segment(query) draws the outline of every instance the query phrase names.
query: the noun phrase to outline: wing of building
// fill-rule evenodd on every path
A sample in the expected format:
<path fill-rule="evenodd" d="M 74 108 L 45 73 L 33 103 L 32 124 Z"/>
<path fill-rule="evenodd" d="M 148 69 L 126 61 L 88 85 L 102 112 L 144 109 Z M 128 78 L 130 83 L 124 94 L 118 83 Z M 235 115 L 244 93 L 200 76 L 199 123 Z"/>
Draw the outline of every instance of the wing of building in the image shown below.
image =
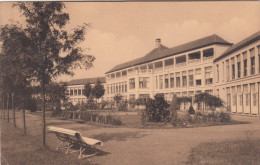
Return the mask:
<path fill-rule="evenodd" d="M 182 96 L 193 96 L 198 93 L 205 92 L 220 96 L 227 104 L 231 109 L 232 112 L 250 113 L 253 114 L 259 113 L 259 78 L 260 74 L 259 63 L 260 58 L 259 53 L 259 31 L 238 43 L 234 44 L 230 43 L 217 35 L 212 35 L 171 48 L 162 45 L 160 39 L 156 39 L 156 47 L 147 54 L 140 58 L 124 63 L 118 65 L 114 67 L 106 73 L 106 98 L 111 101 L 115 95 L 119 94 L 123 95 L 125 99 L 131 99 L 152 97 L 157 93 L 163 93 L 166 99 L 170 100 L 173 95 Z M 190 104 L 184 104 L 180 109 L 187 109 Z M 194 105 L 196 109 L 201 109 L 200 105 Z"/>
<path fill-rule="evenodd" d="M 94 86 L 97 81 L 99 80 L 104 87 L 106 82 L 106 81 L 105 77 L 94 77 L 96 78 L 92 78 L 78 79 L 72 80 L 68 82 L 67 91 L 68 92 L 66 92 L 69 97 L 69 99 L 74 105 L 78 103 L 85 102 L 86 102 L 87 98 L 86 97 L 83 93 L 84 89 L 84 86 L 88 83 L 90 83 L 91 86 Z"/>

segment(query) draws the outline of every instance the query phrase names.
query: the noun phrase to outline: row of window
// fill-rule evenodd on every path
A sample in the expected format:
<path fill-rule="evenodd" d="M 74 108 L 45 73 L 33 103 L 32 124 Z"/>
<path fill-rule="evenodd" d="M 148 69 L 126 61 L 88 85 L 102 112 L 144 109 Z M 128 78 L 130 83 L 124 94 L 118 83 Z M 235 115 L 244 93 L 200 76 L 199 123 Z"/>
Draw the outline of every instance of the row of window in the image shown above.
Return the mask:
<path fill-rule="evenodd" d="M 66 95 L 74 96 L 78 96 L 83 95 L 83 89 L 68 89 L 70 90 L 66 90 Z"/>
<path fill-rule="evenodd" d="M 186 71 L 172 73 L 168 74 L 160 75 L 155 77 L 156 85 L 156 89 L 161 89 L 166 88 L 164 89 L 170 88 L 174 88 L 185 87 L 190 86 L 191 87 L 195 85 L 198 86 L 202 85 L 202 84 L 201 68 L 197 68 L 196 70 L 195 68 L 195 77 L 194 74 L 194 70 L 190 70 Z M 210 66 L 204 68 L 205 72 L 205 85 L 209 85 L 213 83 L 213 79 L 212 66 Z"/>
<path fill-rule="evenodd" d="M 225 71 L 226 73 L 226 80 L 229 81 L 232 79 L 233 80 L 237 78 L 238 79 L 242 77 L 245 77 L 249 75 L 254 75 L 256 72 L 256 52 L 255 48 L 251 48 L 253 49 L 249 49 L 249 56 L 247 51 L 243 52 L 243 53 L 229 59 L 225 61 L 226 63 L 226 72 L 225 70 L 225 66 L 224 62 L 222 62 L 223 74 L 222 72 L 223 76 L 222 80 L 224 81 L 225 77 L 224 76 Z M 258 53 L 258 73 L 260 73 L 260 46 L 257 47 Z M 216 65 L 217 75 L 217 83 L 219 80 L 220 71 L 219 64 Z M 230 74 L 231 72 L 231 76 Z"/>
<path fill-rule="evenodd" d="M 126 93 L 127 91 L 127 82 L 126 81 L 122 82 L 109 84 L 107 86 L 107 94 L 115 94 Z"/>

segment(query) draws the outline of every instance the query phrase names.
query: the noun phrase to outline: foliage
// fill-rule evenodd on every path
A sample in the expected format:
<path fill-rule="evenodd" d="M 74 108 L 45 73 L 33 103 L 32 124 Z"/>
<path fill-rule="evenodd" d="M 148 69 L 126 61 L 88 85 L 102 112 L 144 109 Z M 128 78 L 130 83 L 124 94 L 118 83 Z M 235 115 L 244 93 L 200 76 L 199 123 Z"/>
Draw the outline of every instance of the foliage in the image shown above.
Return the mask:
<path fill-rule="evenodd" d="M 148 99 L 148 100 L 146 104 L 146 114 L 149 120 L 152 121 L 162 121 L 166 119 L 169 115 L 169 110 L 168 112 L 169 105 L 166 101 L 163 94 L 157 94 L 153 97 L 156 99 Z"/>
<path fill-rule="evenodd" d="M 128 107 L 127 101 L 123 101 L 119 102 L 119 103 L 117 107 L 119 111 L 127 111 L 128 109 L 127 105 Z"/>
<path fill-rule="evenodd" d="M 60 107 L 57 107 L 53 109 L 51 115 L 52 117 L 59 116 L 62 112 Z"/>
<path fill-rule="evenodd" d="M 189 111 L 189 114 L 195 114 L 195 111 L 192 105 L 189 107 L 188 113 Z"/>
<path fill-rule="evenodd" d="M 215 107 L 223 107 L 223 101 L 219 98 L 215 96 L 209 94 L 205 92 L 206 93 L 202 93 L 195 95 L 195 99 L 194 101 L 195 103 L 202 102 L 209 106 L 217 108 Z"/>
<path fill-rule="evenodd" d="M 101 98 L 104 94 L 105 92 L 104 86 L 102 85 L 100 80 L 98 79 L 94 87 L 91 91 L 93 97 L 97 99 Z"/>
<path fill-rule="evenodd" d="M 115 100 L 117 104 L 122 100 L 123 96 L 119 94 L 118 94 L 114 96 L 114 102 Z"/>
<path fill-rule="evenodd" d="M 92 88 L 90 83 L 88 81 L 86 85 L 85 83 L 84 90 L 84 94 L 88 99 L 90 97 Z"/>
<path fill-rule="evenodd" d="M 106 115 L 99 114 L 95 112 L 89 111 L 62 111 L 62 113 L 60 115 L 61 117 L 69 119 L 81 119 L 85 121 L 95 122 L 105 124 L 117 125 L 121 125 L 123 124 L 121 120 L 118 118 L 110 114 Z"/>
<path fill-rule="evenodd" d="M 219 116 L 221 120 L 221 122 L 227 122 L 231 120 L 231 118 L 229 114 L 224 112 L 220 112 Z"/>
<path fill-rule="evenodd" d="M 192 98 L 190 97 L 185 96 L 181 97 L 178 97 L 177 100 L 179 104 L 188 102 L 192 102 Z"/>
<path fill-rule="evenodd" d="M 93 110 L 98 108 L 96 102 L 92 99 L 94 98 L 90 97 L 89 98 L 86 105 L 87 108 Z"/>
<path fill-rule="evenodd" d="M 172 99 L 170 103 L 170 107 L 169 107 L 171 114 L 171 121 L 172 125 L 177 126 L 177 120 L 178 114 L 177 116 L 177 111 L 179 107 L 178 99 L 176 95 L 174 94 Z"/>

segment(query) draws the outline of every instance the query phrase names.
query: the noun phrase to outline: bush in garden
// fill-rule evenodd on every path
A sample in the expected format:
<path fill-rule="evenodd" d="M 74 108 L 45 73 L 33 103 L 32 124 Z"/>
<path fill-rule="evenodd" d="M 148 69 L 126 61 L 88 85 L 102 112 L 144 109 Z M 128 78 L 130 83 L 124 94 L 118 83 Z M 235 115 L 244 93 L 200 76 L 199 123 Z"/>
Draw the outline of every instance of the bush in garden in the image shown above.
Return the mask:
<path fill-rule="evenodd" d="M 118 107 L 118 111 L 127 111 L 128 110 L 127 103 L 126 101 L 122 101 L 118 104 L 117 109 Z"/>
<path fill-rule="evenodd" d="M 223 112 L 220 112 L 219 117 L 221 122 L 227 122 L 231 120 L 231 116 L 227 113 Z"/>
<path fill-rule="evenodd" d="M 145 125 L 146 119 L 146 115 L 145 111 L 142 111 L 141 114 L 141 121 L 142 125 Z"/>
<path fill-rule="evenodd" d="M 108 105 L 108 102 L 104 100 L 102 100 L 102 102 L 100 104 L 100 108 L 103 109 Z"/>
<path fill-rule="evenodd" d="M 169 107 L 171 114 L 171 121 L 172 125 L 177 126 L 177 116 L 178 118 L 177 113 L 177 111 L 179 107 L 178 100 L 177 96 L 174 94 L 172 99 L 170 103 L 170 107 Z"/>
<path fill-rule="evenodd" d="M 94 110 L 92 109 L 97 109 L 97 105 L 93 99 L 93 98 L 90 97 L 87 102 L 86 107 L 89 109 Z"/>
<path fill-rule="evenodd" d="M 195 110 L 194 110 L 193 106 L 190 106 L 188 111 L 190 115 L 191 114 L 195 114 Z"/>
<path fill-rule="evenodd" d="M 163 94 L 157 94 L 153 97 L 156 99 L 148 99 L 146 103 L 146 114 L 149 120 L 152 121 L 164 121 L 169 115 L 170 114 L 168 108 L 169 108 L 169 104 L 166 101 Z"/>
<path fill-rule="evenodd" d="M 62 112 L 60 107 L 58 106 L 52 110 L 51 116 L 55 117 L 56 116 L 60 116 Z"/>

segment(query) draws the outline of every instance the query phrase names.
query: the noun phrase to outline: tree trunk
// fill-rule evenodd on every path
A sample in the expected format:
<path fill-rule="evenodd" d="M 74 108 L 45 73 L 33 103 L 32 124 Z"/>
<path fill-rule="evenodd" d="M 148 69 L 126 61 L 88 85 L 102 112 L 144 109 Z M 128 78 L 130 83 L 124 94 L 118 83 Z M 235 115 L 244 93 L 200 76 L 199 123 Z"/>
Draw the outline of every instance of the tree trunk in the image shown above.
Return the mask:
<path fill-rule="evenodd" d="M 43 119 L 42 117 L 43 127 L 43 137 L 42 141 L 43 139 L 42 144 L 44 149 L 45 148 L 46 142 L 45 137 L 46 129 L 45 114 L 45 105 L 46 107 L 45 103 L 46 105 L 45 91 L 45 83 L 43 83 L 43 108 L 42 115 Z"/>
<path fill-rule="evenodd" d="M 4 104 L 5 102 L 3 97 L 3 112 L 4 114 L 3 115 L 5 120 L 5 105 Z"/>
<path fill-rule="evenodd" d="M 16 123 L 15 114 L 14 99 L 14 91 L 12 94 L 12 102 L 13 116 L 13 121 L 14 127 L 16 127 Z"/>
<path fill-rule="evenodd" d="M 8 123 L 9 121 L 9 94 L 7 94 L 7 113 Z"/>
<path fill-rule="evenodd" d="M 24 130 L 24 134 L 26 137 L 26 119 L 25 116 L 26 118 L 25 113 L 25 108 L 23 108 L 23 118 Z"/>

